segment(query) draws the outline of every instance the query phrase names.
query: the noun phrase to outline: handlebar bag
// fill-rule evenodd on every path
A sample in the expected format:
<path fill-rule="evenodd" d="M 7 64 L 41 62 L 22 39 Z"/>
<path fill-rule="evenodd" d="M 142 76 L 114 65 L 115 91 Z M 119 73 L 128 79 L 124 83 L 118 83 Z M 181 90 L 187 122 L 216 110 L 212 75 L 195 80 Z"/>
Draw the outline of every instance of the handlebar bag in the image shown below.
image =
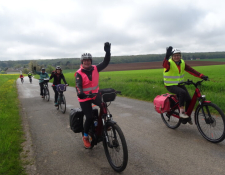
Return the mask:
<path fill-rule="evenodd" d="M 66 85 L 64 84 L 58 84 L 57 87 L 57 91 L 60 92 L 66 91 Z"/>
<path fill-rule="evenodd" d="M 110 88 L 105 88 L 107 89 L 100 89 L 99 92 L 101 94 L 102 98 L 103 101 L 106 102 L 114 101 L 116 97 L 116 94 L 114 89 Z"/>
<path fill-rule="evenodd" d="M 83 117 L 84 115 L 81 109 L 79 108 L 73 108 L 75 109 L 71 109 L 69 116 L 70 120 L 70 127 L 73 132 L 78 133 L 82 132 L 83 130 Z"/>
<path fill-rule="evenodd" d="M 170 99 L 171 94 L 167 93 L 166 94 L 158 95 L 155 97 L 153 103 L 154 103 L 154 107 L 156 111 L 156 112 L 161 113 L 167 112 L 170 111 L 170 102 L 169 97 Z"/>

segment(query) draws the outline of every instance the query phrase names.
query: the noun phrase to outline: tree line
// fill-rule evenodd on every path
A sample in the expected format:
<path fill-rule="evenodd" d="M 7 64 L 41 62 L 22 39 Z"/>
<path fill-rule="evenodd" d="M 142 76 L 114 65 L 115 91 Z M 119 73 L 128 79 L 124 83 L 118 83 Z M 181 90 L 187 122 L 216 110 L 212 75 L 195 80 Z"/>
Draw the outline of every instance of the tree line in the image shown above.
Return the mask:
<path fill-rule="evenodd" d="M 4 71 L 8 68 L 12 68 L 16 69 L 18 68 L 22 68 L 24 73 L 29 73 L 27 72 L 32 71 L 34 66 L 36 66 L 38 71 L 39 70 L 43 67 L 45 67 L 48 73 L 55 69 L 56 66 L 61 66 L 63 70 L 64 69 L 78 69 L 80 65 L 80 59 L 78 58 L 58 58 L 58 59 L 36 60 L 28 60 L 6 61 L 0 61 L 0 71 Z M 111 59 L 110 64 L 130 63 L 139 62 L 150 62 L 163 61 L 165 54 L 148 54 L 146 55 L 138 55 L 116 56 L 112 56 Z M 193 59 L 194 60 L 198 58 L 201 59 L 208 59 L 225 58 L 225 52 L 199 52 L 195 53 L 182 53 L 182 58 L 185 60 L 189 60 Z M 104 57 L 93 57 L 93 64 L 97 64 L 103 61 Z"/>

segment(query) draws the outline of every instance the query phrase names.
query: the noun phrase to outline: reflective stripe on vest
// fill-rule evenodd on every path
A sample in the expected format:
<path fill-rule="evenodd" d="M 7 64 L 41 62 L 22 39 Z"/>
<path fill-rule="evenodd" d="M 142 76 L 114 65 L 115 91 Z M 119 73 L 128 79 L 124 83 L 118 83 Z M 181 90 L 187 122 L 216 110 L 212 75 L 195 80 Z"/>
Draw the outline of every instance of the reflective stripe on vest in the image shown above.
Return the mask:
<path fill-rule="evenodd" d="M 165 76 L 164 74 L 164 78 L 169 78 L 174 79 L 183 78 L 184 76 L 184 74 L 180 76 Z"/>
<path fill-rule="evenodd" d="M 85 88 L 84 87 L 83 92 L 86 91 L 96 90 L 99 86 L 98 84 L 97 86 L 88 88 Z"/>
<path fill-rule="evenodd" d="M 180 73 L 179 70 L 175 62 L 171 59 L 167 60 L 170 62 L 170 68 L 168 72 L 167 71 L 166 73 L 164 69 L 164 83 L 166 86 L 178 85 L 178 83 L 180 83 L 184 81 L 184 74 L 185 64 L 184 60 L 181 59 L 180 69 Z"/>

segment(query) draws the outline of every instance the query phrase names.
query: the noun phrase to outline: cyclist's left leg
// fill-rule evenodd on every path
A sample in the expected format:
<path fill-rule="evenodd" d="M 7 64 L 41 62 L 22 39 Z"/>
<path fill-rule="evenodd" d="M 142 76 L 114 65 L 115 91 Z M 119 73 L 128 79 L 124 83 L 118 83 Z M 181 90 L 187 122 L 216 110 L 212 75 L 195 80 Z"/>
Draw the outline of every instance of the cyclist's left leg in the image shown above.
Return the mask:
<path fill-rule="evenodd" d="M 53 86 L 53 90 L 55 94 L 55 102 L 54 100 L 56 106 L 57 104 L 58 106 L 58 91 L 56 90 L 56 86 Z"/>
<path fill-rule="evenodd" d="M 83 112 L 86 118 L 84 125 L 84 133 L 83 140 L 85 149 L 86 148 L 91 148 L 91 145 L 89 139 L 89 135 L 88 137 L 89 130 L 93 121 L 92 112 L 92 100 L 89 101 L 81 102 L 80 101 L 80 105 Z"/>
<path fill-rule="evenodd" d="M 43 83 L 39 83 L 40 87 L 40 94 L 42 97 L 43 98 L 44 93 L 43 92 L 44 90 Z"/>

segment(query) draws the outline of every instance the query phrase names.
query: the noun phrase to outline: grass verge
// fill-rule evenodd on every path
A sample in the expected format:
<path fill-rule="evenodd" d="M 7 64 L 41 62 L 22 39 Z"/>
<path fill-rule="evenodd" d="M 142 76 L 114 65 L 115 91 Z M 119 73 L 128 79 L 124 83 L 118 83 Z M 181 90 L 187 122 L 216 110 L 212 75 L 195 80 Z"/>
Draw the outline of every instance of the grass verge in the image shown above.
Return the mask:
<path fill-rule="evenodd" d="M 0 75 L 0 95 L 1 93 L 0 102 L 0 174 L 15 175 L 24 175 L 26 174 L 23 168 L 22 162 L 20 158 L 20 153 L 22 152 L 22 148 L 21 144 L 24 140 L 23 139 L 23 131 L 21 123 L 21 119 L 19 113 L 19 103 L 16 85 L 16 80 L 18 77 L 18 75 Z"/>

